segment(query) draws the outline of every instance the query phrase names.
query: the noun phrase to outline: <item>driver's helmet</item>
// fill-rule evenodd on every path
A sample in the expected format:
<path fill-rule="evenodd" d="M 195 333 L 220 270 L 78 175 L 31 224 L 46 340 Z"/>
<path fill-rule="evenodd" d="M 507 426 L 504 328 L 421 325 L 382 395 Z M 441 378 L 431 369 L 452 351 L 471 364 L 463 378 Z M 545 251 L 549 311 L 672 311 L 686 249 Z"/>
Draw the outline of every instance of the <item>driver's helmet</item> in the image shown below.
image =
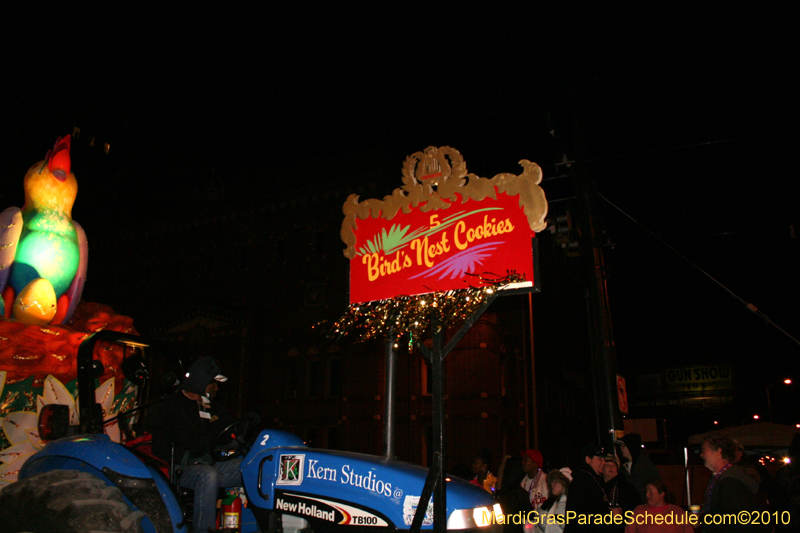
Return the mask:
<path fill-rule="evenodd" d="M 213 357 L 205 356 L 195 361 L 190 367 L 183 382 L 179 385 L 178 389 L 204 396 L 207 388 L 210 383 L 214 381 L 223 382 L 227 381 L 227 377 L 223 375 L 220 367 Z"/>

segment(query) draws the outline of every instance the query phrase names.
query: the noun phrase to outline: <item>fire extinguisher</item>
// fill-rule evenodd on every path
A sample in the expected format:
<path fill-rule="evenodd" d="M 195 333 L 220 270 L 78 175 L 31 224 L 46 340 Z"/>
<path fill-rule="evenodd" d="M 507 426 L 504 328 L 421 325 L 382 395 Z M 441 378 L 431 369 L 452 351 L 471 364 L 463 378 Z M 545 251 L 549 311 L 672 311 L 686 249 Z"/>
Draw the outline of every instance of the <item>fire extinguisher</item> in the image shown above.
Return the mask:
<path fill-rule="evenodd" d="M 222 529 L 238 529 L 241 523 L 242 503 L 237 490 L 226 490 L 226 497 L 222 500 L 220 508 L 220 525 Z"/>

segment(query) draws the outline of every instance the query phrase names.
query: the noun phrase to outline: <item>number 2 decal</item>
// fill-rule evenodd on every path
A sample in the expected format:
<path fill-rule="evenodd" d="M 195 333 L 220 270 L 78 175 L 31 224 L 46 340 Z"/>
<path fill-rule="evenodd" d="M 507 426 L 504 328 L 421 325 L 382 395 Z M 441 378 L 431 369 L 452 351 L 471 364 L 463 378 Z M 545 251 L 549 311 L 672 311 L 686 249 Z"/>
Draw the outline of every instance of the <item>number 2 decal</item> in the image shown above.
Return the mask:
<path fill-rule="evenodd" d="M 266 434 L 260 444 L 262 446 L 264 446 L 269 439 L 269 435 L 267 433 L 267 436 Z"/>

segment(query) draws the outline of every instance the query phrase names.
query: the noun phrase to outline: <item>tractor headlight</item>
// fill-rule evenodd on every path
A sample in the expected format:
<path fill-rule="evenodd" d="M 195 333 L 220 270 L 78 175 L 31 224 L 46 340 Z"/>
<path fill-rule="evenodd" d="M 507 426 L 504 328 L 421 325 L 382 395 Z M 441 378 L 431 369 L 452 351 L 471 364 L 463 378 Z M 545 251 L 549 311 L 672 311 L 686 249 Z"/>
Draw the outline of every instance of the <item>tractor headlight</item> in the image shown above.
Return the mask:
<path fill-rule="evenodd" d="M 494 525 L 501 525 L 504 519 L 501 506 L 495 503 L 491 508 L 485 506 L 468 509 L 459 509 L 451 513 L 447 523 L 447 529 L 465 529 L 482 528 Z"/>

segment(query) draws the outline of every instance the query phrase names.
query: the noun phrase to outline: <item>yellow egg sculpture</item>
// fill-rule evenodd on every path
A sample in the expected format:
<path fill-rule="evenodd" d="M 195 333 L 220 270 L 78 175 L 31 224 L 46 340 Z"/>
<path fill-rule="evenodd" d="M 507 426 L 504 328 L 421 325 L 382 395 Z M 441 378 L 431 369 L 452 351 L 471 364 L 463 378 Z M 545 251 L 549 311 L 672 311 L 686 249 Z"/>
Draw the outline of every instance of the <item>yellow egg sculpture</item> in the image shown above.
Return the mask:
<path fill-rule="evenodd" d="M 37 278 L 29 283 L 20 293 L 16 299 L 13 306 L 14 317 L 19 320 L 28 324 L 45 325 L 50 323 L 55 315 L 57 310 L 57 300 L 55 292 L 52 285 L 48 280 L 41 278 Z"/>

